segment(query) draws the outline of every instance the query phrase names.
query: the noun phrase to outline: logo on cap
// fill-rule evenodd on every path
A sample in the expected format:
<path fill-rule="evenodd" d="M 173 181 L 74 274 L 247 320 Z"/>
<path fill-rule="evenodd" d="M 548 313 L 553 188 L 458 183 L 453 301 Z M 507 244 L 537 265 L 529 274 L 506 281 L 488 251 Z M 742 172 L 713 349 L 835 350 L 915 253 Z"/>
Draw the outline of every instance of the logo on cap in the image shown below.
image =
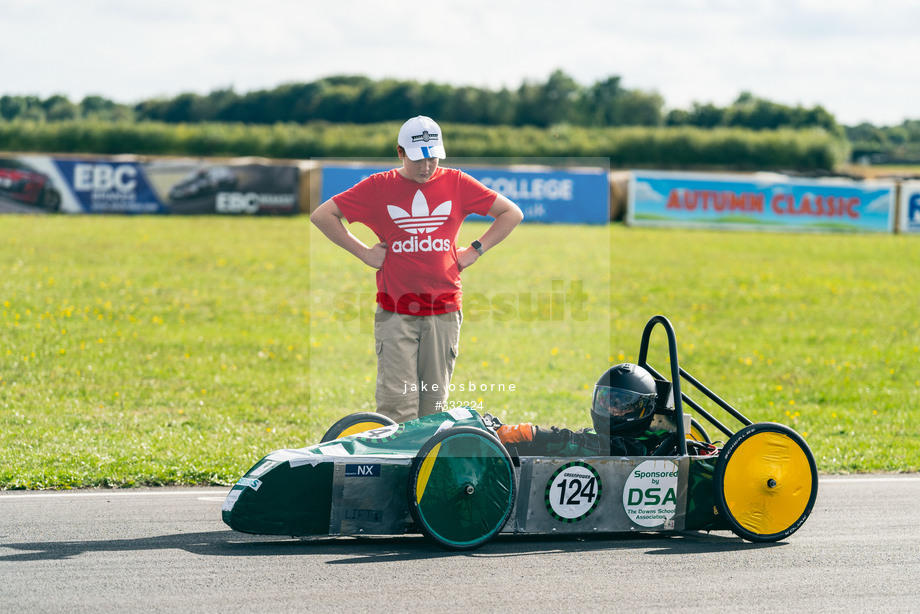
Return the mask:
<path fill-rule="evenodd" d="M 420 135 L 415 135 L 411 137 L 413 143 L 421 141 L 426 143 L 432 140 L 438 140 L 438 133 L 430 133 L 426 130 Z"/>

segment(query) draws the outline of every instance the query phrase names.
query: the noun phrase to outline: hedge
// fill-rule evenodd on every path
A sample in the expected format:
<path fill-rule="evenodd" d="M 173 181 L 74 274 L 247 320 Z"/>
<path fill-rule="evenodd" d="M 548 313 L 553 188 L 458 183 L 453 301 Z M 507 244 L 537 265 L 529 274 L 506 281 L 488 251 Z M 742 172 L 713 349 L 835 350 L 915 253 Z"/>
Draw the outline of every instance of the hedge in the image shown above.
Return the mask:
<path fill-rule="evenodd" d="M 501 158 L 507 162 L 552 159 L 598 158 L 608 160 L 612 168 L 643 168 L 754 170 L 832 170 L 849 159 L 848 141 L 820 129 L 761 131 L 728 128 L 704 129 L 689 127 L 652 128 L 646 127 L 595 128 L 560 125 L 546 129 L 531 127 L 491 127 L 444 123 L 445 143 L 450 157 Z M 22 121 L 0 122 L 0 151 L 69 154 L 120 154 L 224 157 L 251 156 L 282 159 L 394 157 L 398 122 L 363 125 L 318 123 L 263 126 L 227 123 L 193 124 L 170 124 L 154 122 L 107 122 L 83 120 L 48 123 Z"/>

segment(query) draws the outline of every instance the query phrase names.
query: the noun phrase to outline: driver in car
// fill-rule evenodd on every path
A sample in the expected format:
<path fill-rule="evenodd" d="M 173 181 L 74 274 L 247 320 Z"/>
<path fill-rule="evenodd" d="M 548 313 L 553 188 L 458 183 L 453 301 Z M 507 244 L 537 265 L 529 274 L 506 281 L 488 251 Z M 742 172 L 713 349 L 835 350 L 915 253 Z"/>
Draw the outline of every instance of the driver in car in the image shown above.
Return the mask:
<path fill-rule="evenodd" d="M 489 413 L 483 416 L 484 421 L 495 433 L 509 451 L 524 456 L 550 456 L 567 457 L 590 456 L 649 456 L 676 453 L 677 433 L 665 429 L 649 430 L 658 405 L 658 390 L 653 376 L 643 367 L 628 362 L 610 367 L 596 382 L 591 409 L 593 428 L 586 428 L 575 431 L 554 426 L 539 426 L 529 423 L 511 425 L 503 424 Z"/>

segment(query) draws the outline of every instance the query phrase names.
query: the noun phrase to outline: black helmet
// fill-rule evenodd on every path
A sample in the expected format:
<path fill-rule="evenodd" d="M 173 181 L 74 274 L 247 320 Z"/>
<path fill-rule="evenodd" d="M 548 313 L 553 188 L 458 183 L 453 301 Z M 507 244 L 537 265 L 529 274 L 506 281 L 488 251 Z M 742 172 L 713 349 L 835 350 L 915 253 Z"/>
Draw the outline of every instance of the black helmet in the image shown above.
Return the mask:
<path fill-rule="evenodd" d="M 639 434 L 647 428 L 651 422 L 656 406 L 657 389 L 655 381 L 651 374 L 641 366 L 629 363 L 612 366 L 600 377 L 595 386 L 591 412 L 594 428 L 598 433 L 619 436 Z"/>

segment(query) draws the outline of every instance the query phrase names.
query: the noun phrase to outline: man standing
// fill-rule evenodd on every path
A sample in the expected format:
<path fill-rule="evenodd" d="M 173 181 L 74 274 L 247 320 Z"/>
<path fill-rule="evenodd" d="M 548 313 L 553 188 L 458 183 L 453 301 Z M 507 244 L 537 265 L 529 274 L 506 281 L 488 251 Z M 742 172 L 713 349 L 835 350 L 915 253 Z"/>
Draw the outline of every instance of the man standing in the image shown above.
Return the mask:
<path fill-rule="evenodd" d="M 524 217 L 520 209 L 508 199 L 459 170 L 439 167 L 439 160 L 446 158 L 442 132 L 433 119 L 421 115 L 406 122 L 399 130 L 397 152 L 403 166 L 386 172 L 376 173 L 320 205 L 310 219 L 330 240 L 377 270 L 377 310 L 375 316 L 375 341 L 378 364 L 376 392 L 377 411 L 401 422 L 433 413 L 444 407 L 459 348 L 459 331 L 462 320 L 460 272 L 474 264 L 484 253 L 505 239 Z M 467 214 L 489 215 L 495 219 L 483 235 L 469 246 L 457 246 L 460 227 Z M 343 221 L 363 223 L 375 233 L 379 242 L 369 248 L 346 229 Z"/>

